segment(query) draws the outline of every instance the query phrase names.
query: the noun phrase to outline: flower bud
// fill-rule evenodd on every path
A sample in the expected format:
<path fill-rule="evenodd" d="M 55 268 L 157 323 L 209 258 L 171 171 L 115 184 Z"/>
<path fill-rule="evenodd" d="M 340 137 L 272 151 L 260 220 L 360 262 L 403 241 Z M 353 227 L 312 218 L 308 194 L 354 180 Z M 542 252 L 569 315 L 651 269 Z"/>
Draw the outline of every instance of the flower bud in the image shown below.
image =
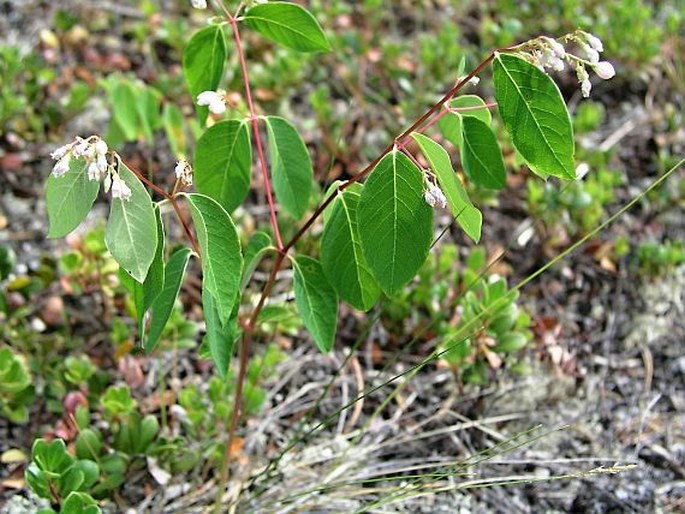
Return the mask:
<path fill-rule="evenodd" d="M 207 4 L 206 0 L 191 0 L 192 6 L 197 9 L 207 9 Z"/>
<path fill-rule="evenodd" d="M 602 61 L 598 63 L 593 67 L 596 74 L 601 78 L 605 80 L 609 80 L 615 76 L 615 70 L 613 66 L 610 62 L 606 61 Z"/>
<path fill-rule="evenodd" d="M 591 34 L 586 33 L 585 36 L 586 40 L 592 49 L 596 50 L 598 52 L 603 52 L 603 49 L 604 50 L 602 41 L 597 37 Z"/>
<path fill-rule="evenodd" d="M 199 94 L 197 98 L 197 104 L 201 106 L 208 106 L 209 110 L 214 114 L 220 115 L 226 111 L 225 96 L 225 91 L 220 90 L 218 91 L 204 91 Z"/>

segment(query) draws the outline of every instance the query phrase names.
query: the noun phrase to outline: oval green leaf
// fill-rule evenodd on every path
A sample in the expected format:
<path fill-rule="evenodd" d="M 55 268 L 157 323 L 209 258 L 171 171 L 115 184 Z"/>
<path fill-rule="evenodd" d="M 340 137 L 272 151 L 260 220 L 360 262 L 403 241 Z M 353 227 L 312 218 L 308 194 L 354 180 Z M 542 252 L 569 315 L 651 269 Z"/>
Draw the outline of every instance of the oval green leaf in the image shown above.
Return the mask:
<path fill-rule="evenodd" d="M 321 262 L 327 277 L 341 298 L 354 307 L 363 311 L 369 310 L 376 302 L 380 294 L 380 289 L 364 257 L 359 236 L 357 221 L 357 208 L 362 189 L 361 184 L 355 183 L 338 195 L 325 226 L 321 242 Z"/>
<path fill-rule="evenodd" d="M 469 179 L 479 186 L 490 189 L 503 189 L 506 184 L 506 172 L 500 148 L 495 135 L 489 126 L 479 119 L 471 116 L 462 117 L 463 135 L 463 142 L 461 150 L 462 164 L 464 170 Z"/>
<path fill-rule="evenodd" d="M 182 284 L 188 262 L 192 252 L 188 247 L 183 247 L 172 254 L 165 267 L 164 284 L 160 293 L 154 301 L 151 307 L 152 311 L 150 322 L 149 334 L 144 344 L 144 349 L 147 354 L 151 353 L 159 340 L 173 310 L 174 305 Z"/>
<path fill-rule="evenodd" d="M 203 274 L 203 286 L 212 296 L 215 302 L 219 317 L 222 324 L 226 323 L 230 317 L 238 295 L 243 263 L 240 244 L 236 229 L 230 216 L 221 205 L 211 198 L 201 194 L 184 194 L 188 201 L 201 251 L 201 258 Z"/>
<path fill-rule="evenodd" d="M 84 159 L 71 157 L 69 169 L 64 175 L 57 177 L 51 174 L 48 178 L 46 186 L 46 202 L 49 225 L 48 238 L 54 238 L 63 237 L 75 229 L 86 217 L 98 195 L 100 185 L 99 181 L 89 180 L 87 174 L 88 163 Z"/>
<path fill-rule="evenodd" d="M 200 30 L 193 35 L 184 50 L 182 59 L 183 73 L 194 102 L 196 102 L 198 94 L 204 91 L 216 91 L 221 81 L 227 56 L 227 48 L 223 28 L 219 25 L 211 25 Z M 197 107 L 201 123 L 205 122 L 208 112 L 208 107 Z"/>
<path fill-rule="evenodd" d="M 247 123 L 234 120 L 218 122 L 203 133 L 197 143 L 194 160 L 194 177 L 198 192 L 202 193 L 216 200 L 229 214 L 242 203 L 249 192 L 252 157 L 249 132 Z"/>
<path fill-rule="evenodd" d="M 142 284 L 135 280 L 122 268 L 120 268 L 120 278 L 132 295 L 134 300 L 136 312 L 136 317 L 141 345 L 145 345 L 145 315 L 152 305 L 156 298 L 163 289 L 165 277 L 164 256 L 165 236 L 159 206 L 153 203 L 157 225 L 157 248 L 156 253 L 144 282 Z"/>
<path fill-rule="evenodd" d="M 248 10 L 243 17 L 251 27 L 269 39 L 292 49 L 303 52 L 326 52 L 332 50 L 321 27 L 312 14 L 302 7 L 296 4 L 288 2 L 271 2 L 257 5 Z"/>
<path fill-rule="evenodd" d="M 304 143 L 297 131 L 289 122 L 282 118 L 273 116 L 266 117 L 266 123 L 269 140 L 269 151 L 274 191 L 277 199 L 284 209 L 296 219 L 300 219 L 308 207 L 311 188 L 313 180 L 313 172 L 310 156 Z"/>
<path fill-rule="evenodd" d="M 157 222 L 153 205 L 149 194 L 143 185 L 135 175 L 123 162 L 119 161 L 118 166 L 118 172 L 120 177 L 131 190 L 131 197 L 127 200 L 116 198 L 111 199 L 111 208 L 105 231 L 105 242 L 108 249 L 120 266 L 137 281 L 141 283 L 145 281 L 149 269 L 155 257 L 158 245 Z"/>
<path fill-rule="evenodd" d="M 300 256 L 293 259 L 295 301 L 305 326 L 312 336 L 319 349 L 323 352 L 327 352 L 331 350 L 334 344 L 337 325 L 338 301 L 337 294 L 327 279 L 319 262 L 314 259 L 304 256 Z"/>
<path fill-rule="evenodd" d="M 550 175 L 571 180 L 575 179 L 574 158 L 575 151 L 573 129 L 569 114 L 560 91 L 552 79 L 534 65 L 519 57 L 511 55 L 498 53 L 493 61 L 493 75 L 499 111 L 515 147 L 527 162 L 531 170 L 542 178 L 546 178 Z"/>
<path fill-rule="evenodd" d="M 264 232 L 258 231 L 251 236 L 244 250 L 244 267 L 241 282 L 241 291 L 245 289 L 253 273 L 262 259 L 269 251 L 274 250 L 270 236 Z"/>
<path fill-rule="evenodd" d="M 482 213 L 471 202 L 459 178 L 454 171 L 449 155 L 443 147 L 423 134 L 413 132 L 412 136 L 429 162 L 438 179 L 441 188 L 446 196 L 448 205 L 457 222 L 472 240 L 477 243 L 481 237 Z"/>
<path fill-rule="evenodd" d="M 358 229 L 363 252 L 368 264 L 381 287 L 389 295 L 394 294 L 411 280 L 424 262 L 428 254 L 433 235 L 433 211 L 424 199 L 424 178 L 416 166 L 404 155 L 395 150 L 385 156 L 369 175 L 360 198 L 358 208 Z"/>
<path fill-rule="evenodd" d="M 205 318 L 206 330 L 206 342 L 211 356 L 216 366 L 221 378 L 225 378 L 227 374 L 237 338 L 239 334 L 237 322 L 237 318 L 234 317 L 222 322 L 220 309 L 215 300 L 215 296 L 210 293 L 206 287 L 203 287 L 202 295 L 203 301 L 203 313 Z"/>

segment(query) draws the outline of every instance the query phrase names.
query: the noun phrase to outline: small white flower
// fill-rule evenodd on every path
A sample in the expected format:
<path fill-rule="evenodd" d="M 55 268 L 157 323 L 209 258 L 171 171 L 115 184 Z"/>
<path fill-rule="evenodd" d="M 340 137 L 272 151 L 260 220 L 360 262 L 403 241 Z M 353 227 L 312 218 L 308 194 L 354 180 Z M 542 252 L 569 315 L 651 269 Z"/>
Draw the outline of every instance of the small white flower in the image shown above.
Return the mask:
<path fill-rule="evenodd" d="M 445 196 L 441 189 L 436 185 L 432 183 L 429 183 L 428 188 L 424 194 L 424 198 L 426 202 L 432 207 L 441 206 L 439 207 L 445 208 L 447 205 L 447 201 Z"/>
<path fill-rule="evenodd" d="M 58 178 L 65 174 L 69 169 L 71 156 L 68 152 L 67 154 L 62 156 L 56 163 L 53 168 L 52 173 L 54 177 Z"/>
<path fill-rule="evenodd" d="M 98 157 L 102 156 L 103 157 L 105 156 L 108 150 L 107 144 L 101 139 L 97 137 L 96 143 L 95 141 L 94 146 L 95 152 Z"/>
<path fill-rule="evenodd" d="M 197 9 L 207 9 L 207 4 L 206 0 L 191 0 L 192 6 Z"/>
<path fill-rule="evenodd" d="M 87 174 L 88 179 L 92 181 L 98 181 L 100 180 L 102 175 L 100 170 L 97 164 L 97 162 L 93 161 L 88 165 Z"/>
<path fill-rule="evenodd" d="M 118 174 L 113 174 L 112 179 L 111 188 L 112 198 L 116 198 L 124 200 L 130 200 L 132 194 L 131 190 L 127 184 L 120 178 Z"/>
<path fill-rule="evenodd" d="M 565 66 L 564 61 L 560 58 L 555 58 L 551 60 L 550 65 L 555 71 L 559 72 L 563 71 Z"/>
<path fill-rule="evenodd" d="M 175 174 L 178 179 L 187 187 L 192 186 L 193 182 L 193 171 L 191 166 L 185 159 L 181 159 L 181 160 L 177 162 L 175 169 Z"/>
<path fill-rule="evenodd" d="M 476 86 L 479 84 L 480 80 L 480 78 L 475 76 L 469 80 L 469 82 L 472 86 Z"/>
<path fill-rule="evenodd" d="M 197 98 L 198 105 L 203 106 L 208 106 L 211 113 L 219 115 L 222 114 L 226 111 L 226 104 L 225 91 L 221 90 L 216 91 L 204 91 L 199 94 Z"/>
<path fill-rule="evenodd" d="M 550 38 L 549 40 L 549 44 L 552 49 L 552 50 L 556 56 L 560 59 L 564 59 L 566 56 L 566 52 L 564 46 L 555 40 Z"/>
<path fill-rule="evenodd" d="M 88 142 L 88 141 L 77 138 L 77 142 L 73 149 L 73 154 L 77 157 L 85 157 L 87 158 L 94 154 L 94 150 Z"/>
<path fill-rule="evenodd" d="M 101 174 L 101 176 L 104 176 L 106 172 L 108 167 L 108 163 L 106 157 L 103 155 L 98 155 L 95 162 L 97 167 Z"/>
<path fill-rule="evenodd" d="M 435 207 L 436 203 L 436 198 L 435 198 L 430 190 L 426 190 L 424 193 L 424 198 L 427 204 L 431 206 L 431 207 Z"/>
<path fill-rule="evenodd" d="M 595 65 L 593 69 L 597 75 L 601 78 L 605 80 L 609 80 L 615 76 L 615 70 L 613 66 L 610 62 L 606 61 L 601 61 Z"/>
<path fill-rule="evenodd" d="M 592 49 L 593 49 L 598 52 L 603 52 L 603 49 L 604 50 L 602 41 L 597 37 L 591 34 L 587 33 L 585 35 L 586 40 Z"/>
<path fill-rule="evenodd" d="M 589 78 L 587 78 L 581 82 L 581 88 L 582 96 L 585 98 L 589 97 L 592 86 L 591 82 L 590 82 Z"/>
<path fill-rule="evenodd" d="M 587 45 L 583 45 L 583 49 L 588 58 L 589 62 L 593 64 L 597 64 L 599 61 L 600 57 L 599 52 Z"/>
<path fill-rule="evenodd" d="M 71 151 L 73 144 L 71 143 L 62 146 L 54 150 L 50 155 L 52 159 L 57 160 L 58 160 L 65 156 L 65 155 Z"/>

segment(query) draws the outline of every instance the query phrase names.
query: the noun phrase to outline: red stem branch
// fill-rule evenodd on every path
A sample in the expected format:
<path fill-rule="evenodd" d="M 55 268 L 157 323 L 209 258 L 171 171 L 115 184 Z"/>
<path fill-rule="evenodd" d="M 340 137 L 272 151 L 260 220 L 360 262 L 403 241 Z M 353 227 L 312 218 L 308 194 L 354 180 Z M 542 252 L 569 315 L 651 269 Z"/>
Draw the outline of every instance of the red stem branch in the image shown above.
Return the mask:
<path fill-rule="evenodd" d="M 283 245 L 276 215 L 275 206 L 271 189 L 269 174 L 264 154 L 258 122 L 252 98 L 251 89 L 244 52 L 240 36 L 236 18 L 232 16 L 229 19 L 232 29 L 240 62 L 247 104 L 249 109 L 251 122 L 257 151 L 258 153 L 265 191 L 269 208 L 271 222 L 274 232 L 278 249 L 282 251 Z"/>

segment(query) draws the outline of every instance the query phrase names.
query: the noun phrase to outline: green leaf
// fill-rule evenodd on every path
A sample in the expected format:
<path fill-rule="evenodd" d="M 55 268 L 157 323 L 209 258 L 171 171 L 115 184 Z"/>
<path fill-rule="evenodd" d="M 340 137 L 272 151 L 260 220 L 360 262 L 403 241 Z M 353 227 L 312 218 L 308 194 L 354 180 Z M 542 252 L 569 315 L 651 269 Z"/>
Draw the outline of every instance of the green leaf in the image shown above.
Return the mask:
<path fill-rule="evenodd" d="M 248 123 L 234 120 L 218 122 L 208 129 L 198 140 L 194 160 L 194 175 L 197 191 L 210 197 L 217 201 L 227 212 L 231 212 L 243 202 L 249 191 L 252 156 Z"/>
<path fill-rule="evenodd" d="M 194 223 L 201 251 L 201 258 L 203 274 L 203 286 L 213 297 L 222 324 L 226 323 L 231 315 L 239 290 L 243 262 L 238 234 L 230 216 L 216 201 L 207 196 L 200 194 L 186 194 Z"/>
<path fill-rule="evenodd" d="M 503 189 L 506 184 L 506 172 L 500 148 L 495 136 L 489 126 L 479 119 L 471 116 L 462 117 L 463 130 L 462 163 L 465 173 L 474 183 L 482 187 L 492 189 Z"/>
<path fill-rule="evenodd" d="M 297 51 L 305 52 L 330 51 L 331 47 L 321 27 L 315 18 L 305 9 L 297 4 L 286 2 L 271 2 L 253 6 L 245 13 L 244 18 L 250 26 L 267 38 Z"/>
<path fill-rule="evenodd" d="M 264 232 L 258 231 L 252 235 L 245 248 L 244 253 L 244 261 L 245 265 L 243 270 L 241 284 L 241 290 L 244 290 L 248 283 L 253 273 L 264 255 L 273 249 L 270 236 Z"/>
<path fill-rule="evenodd" d="M 117 262 L 138 282 L 144 282 L 156 254 L 158 245 L 157 222 L 153 205 L 149 195 L 144 186 L 123 162 L 119 161 L 118 170 L 119 176 L 131 190 L 131 196 L 129 200 L 113 198 L 109 218 L 106 225 L 105 242 L 109 251 Z"/>
<path fill-rule="evenodd" d="M 118 81 L 111 91 L 110 98 L 113 109 L 113 121 L 123 132 L 126 141 L 132 141 L 136 140 L 139 134 L 139 116 L 137 104 L 137 95 L 130 83 L 125 81 Z"/>
<path fill-rule="evenodd" d="M 575 179 L 574 158 L 574 138 L 572 125 L 569 114 L 560 91 L 552 79 L 534 65 L 521 58 L 512 55 L 497 53 L 493 63 L 493 75 L 499 111 L 515 147 L 526 161 L 533 172 L 544 178 L 550 175 L 571 180 Z"/>
<path fill-rule="evenodd" d="M 158 204 L 153 204 L 157 223 L 157 241 L 158 241 L 156 253 L 144 282 L 142 284 L 129 275 L 123 268 L 120 268 L 120 272 L 129 278 L 120 277 L 133 296 L 136 310 L 136 317 L 141 345 L 145 345 L 145 315 L 151 306 L 155 299 L 160 293 L 164 284 L 164 252 L 165 238 L 162 220 L 160 210 Z"/>
<path fill-rule="evenodd" d="M 58 178 L 51 174 L 47 180 L 46 191 L 46 202 L 49 221 L 48 238 L 54 238 L 63 237 L 76 228 L 86 217 L 97 197 L 100 186 L 99 181 L 88 180 L 87 173 L 88 164 L 84 159 L 71 157 L 69 171 Z"/>
<path fill-rule="evenodd" d="M 206 338 L 210 353 L 221 378 L 225 378 L 227 374 L 238 334 L 237 318 L 232 318 L 222 323 L 213 295 L 205 288 L 203 288 L 202 296 L 203 300 L 203 311 L 205 319 L 206 329 Z"/>
<path fill-rule="evenodd" d="M 88 494 L 81 492 L 71 492 L 67 497 L 61 507 L 60 514 L 100 514 L 101 510 L 94 499 Z"/>
<path fill-rule="evenodd" d="M 389 295 L 394 294 L 411 280 L 424 262 L 428 254 L 433 235 L 433 211 L 424 199 L 424 179 L 422 174 L 414 164 L 404 155 L 395 150 L 383 158 L 369 175 L 360 198 L 358 208 L 358 227 L 363 253 L 374 275 L 384 292 Z"/>
<path fill-rule="evenodd" d="M 461 227 L 472 240 L 477 243 L 480 239 L 482 223 L 482 214 L 471 202 L 459 178 L 454 171 L 447 151 L 441 146 L 423 134 L 413 132 L 412 136 L 429 162 L 447 199 L 448 204 L 452 213 Z"/>
<path fill-rule="evenodd" d="M 496 345 L 492 347 L 492 351 L 499 353 L 513 353 L 525 347 L 528 341 L 526 337 L 522 334 L 514 332 L 510 332 L 499 339 Z"/>
<path fill-rule="evenodd" d="M 188 248 L 184 247 L 174 252 L 169 259 L 165 268 L 164 286 L 152 305 L 152 312 L 150 324 L 149 336 L 145 342 L 144 349 L 147 354 L 151 353 L 159 340 L 173 310 L 174 305 L 182 284 L 188 262 L 192 251 Z"/>
<path fill-rule="evenodd" d="M 162 121 L 169 143 L 173 155 L 178 156 L 186 154 L 187 148 L 187 141 L 184 126 L 184 120 L 182 112 L 179 107 L 174 104 L 169 103 L 165 103 L 162 115 Z"/>
<path fill-rule="evenodd" d="M 151 87 L 142 87 L 137 92 L 137 97 L 136 106 L 140 122 L 140 132 L 144 135 L 148 142 L 153 142 L 154 134 L 160 123 L 160 118 L 161 96 L 158 91 Z"/>
<path fill-rule="evenodd" d="M 200 30 L 193 35 L 184 49 L 182 63 L 184 76 L 190 92 L 195 103 L 200 92 L 217 90 L 223 76 L 225 63 L 227 58 L 227 47 L 224 33 L 220 25 L 211 25 Z M 203 125 L 208 115 L 208 108 L 197 106 L 198 115 Z"/>
<path fill-rule="evenodd" d="M 313 177 L 312 165 L 306 146 L 294 127 L 283 118 L 268 116 L 266 120 L 269 139 L 269 150 L 274 191 L 279 202 L 287 212 L 297 219 L 301 218 L 308 206 Z"/>
<path fill-rule="evenodd" d="M 364 257 L 359 237 L 357 215 L 358 204 L 362 189 L 361 184 L 355 183 L 342 192 L 334 203 L 328 220 L 325 225 L 321 243 L 321 263 L 328 279 L 342 299 L 357 309 L 366 311 L 374 305 L 380 294 L 380 289 Z"/>
<path fill-rule="evenodd" d="M 295 301 L 305 326 L 312 336 L 319 349 L 323 352 L 327 352 L 331 350 L 334 344 L 337 325 L 338 301 L 337 294 L 327 279 L 319 262 L 314 259 L 304 256 L 293 258 Z"/>
<path fill-rule="evenodd" d="M 463 117 L 468 116 L 476 117 L 490 126 L 492 116 L 486 105 L 485 100 L 475 95 L 463 95 L 454 99 L 448 104 L 450 108 L 457 108 L 466 109 L 459 112 L 450 112 L 441 116 L 438 122 L 438 125 L 444 137 L 454 144 L 457 148 L 461 148 L 463 142 L 462 129 L 462 121 Z"/>

